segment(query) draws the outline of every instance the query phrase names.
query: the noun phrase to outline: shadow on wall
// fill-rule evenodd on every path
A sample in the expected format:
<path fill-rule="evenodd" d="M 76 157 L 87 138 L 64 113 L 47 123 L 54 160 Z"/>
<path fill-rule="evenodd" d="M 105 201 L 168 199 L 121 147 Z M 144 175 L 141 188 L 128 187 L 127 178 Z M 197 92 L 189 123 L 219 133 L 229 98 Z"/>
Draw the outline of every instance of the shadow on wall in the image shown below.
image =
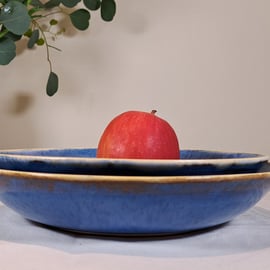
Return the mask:
<path fill-rule="evenodd" d="M 6 99 L 2 99 L 2 105 L 0 109 L 0 123 L 1 127 L 0 138 L 0 148 L 4 149 L 13 148 L 25 148 L 34 147 L 36 142 L 35 135 L 35 130 L 33 118 L 33 113 L 31 109 L 34 102 L 33 95 L 22 92 L 18 92 L 11 96 Z"/>

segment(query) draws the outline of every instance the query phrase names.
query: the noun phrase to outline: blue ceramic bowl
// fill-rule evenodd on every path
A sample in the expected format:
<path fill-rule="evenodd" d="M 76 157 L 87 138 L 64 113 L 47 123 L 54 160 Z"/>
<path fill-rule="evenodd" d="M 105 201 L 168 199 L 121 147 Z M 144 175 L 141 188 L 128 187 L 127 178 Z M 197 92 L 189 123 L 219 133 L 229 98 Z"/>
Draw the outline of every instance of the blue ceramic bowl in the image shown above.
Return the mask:
<path fill-rule="evenodd" d="M 161 177 L 81 175 L 71 174 L 51 174 L 4 170 L 0 170 L 0 200 L 9 207 L 13 209 L 26 218 L 30 220 L 62 229 L 95 234 L 137 235 L 174 234 L 206 228 L 227 222 L 254 206 L 270 189 L 270 164 L 266 164 L 262 172 L 246 174 L 196 176 L 165 176 Z"/>
<path fill-rule="evenodd" d="M 169 176 L 192 175 L 224 174 L 241 173 L 249 173 L 258 171 L 263 164 L 267 162 L 268 157 L 263 155 L 246 153 L 238 153 L 211 151 L 195 150 L 181 150 L 181 160 L 162 160 L 122 159 L 104 159 L 96 158 L 96 149 L 77 148 L 71 149 L 53 149 L 19 150 L 0 151 L 0 168 L 4 169 L 24 171 L 53 173 L 84 174 L 109 175 L 149 176 Z"/>

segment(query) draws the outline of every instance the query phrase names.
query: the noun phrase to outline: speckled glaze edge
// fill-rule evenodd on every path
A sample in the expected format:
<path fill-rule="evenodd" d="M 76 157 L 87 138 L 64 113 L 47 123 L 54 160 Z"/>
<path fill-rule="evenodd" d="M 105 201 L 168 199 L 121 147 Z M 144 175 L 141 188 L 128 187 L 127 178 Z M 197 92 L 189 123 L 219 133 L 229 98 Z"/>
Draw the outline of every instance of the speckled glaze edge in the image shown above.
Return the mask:
<path fill-rule="evenodd" d="M 228 152 L 211 150 L 191 149 L 183 149 L 182 151 L 188 150 L 197 151 L 208 153 L 233 154 L 243 154 L 250 155 L 250 157 L 231 158 L 203 159 L 121 159 L 113 158 L 73 157 L 48 156 L 42 155 L 33 155 L 13 154 L 19 151 L 46 151 L 55 150 L 59 151 L 72 150 L 82 150 L 87 148 L 58 148 L 60 149 L 52 148 L 31 148 L 29 149 L 14 149 L 0 150 L 0 157 L 4 157 L 15 158 L 19 160 L 25 160 L 29 161 L 42 159 L 43 161 L 54 162 L 82 162 L 92 164 L 103 162 L 115 164 L 120 164 L 127 165 L 131 163 L 136 166 L 141 165 L 145 166 L 166 165 L 173 165 L 177 166 L 188 165 L 206 165 L 210 164 L 215 165 L 219 165 L 221 166 L 231 164 L 249 164 L 260 163 L 265 162 L 269 160 L 269 156 L 262 154 L 249 153 L 233 152 Z M 94 149 L 93 147 L 88 149 Z"/>
<path fill-rule="evenodd" d="M 238 181 L 261 180 L 270 180 L 270 163 L 268 163 L 269 171 L 265 172 L 250 173 L 236 174 L 216 175 L 190 176 L 122 176 L 100 175 L 90 175 L 68 174 L 46 173 L 29 172 L 9 170 L 0 169 L 0 177 L 5 177 L 21 179 L 34 179 L 50 181 L 72 182 L 76 183 L 85 182 L 100 182 L 104 183 L 105 182 L 128 183 L 132 182 L 143 183 L 187 183 L 196 182 L 200 183 L 213 182 Z"/>

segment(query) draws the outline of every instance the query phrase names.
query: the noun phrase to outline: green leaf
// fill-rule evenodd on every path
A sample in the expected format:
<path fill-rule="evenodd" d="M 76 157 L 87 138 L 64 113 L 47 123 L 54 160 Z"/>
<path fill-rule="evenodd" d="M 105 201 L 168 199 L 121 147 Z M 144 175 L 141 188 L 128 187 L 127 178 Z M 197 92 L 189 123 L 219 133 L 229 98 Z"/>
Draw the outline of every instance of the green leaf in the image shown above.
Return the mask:
<path fill-rule="evenodd" d="M 46 90 L 48 96 L 52 96 L 57 92 L 58 88 L 58 78 L 57 74 L 51 71 L 49 75 L 47 83 Z"/>
<path fill-rule="evenodd" d="M 8 32 L 5 37 L 6 37 L 14 41 L 17 41 L 21 39 L 22 35 L 17 35 L 10 32 Z"/>
<path fill-rule="evenodd" d="M 29 49 L 33 48 L 33 47 L 39 38 L 39 31 L 40 30 L 36 29 L 32 32 L 32 34 L 29 39 L 28 44 L 27 43 L 28 48 L 31 48 Z"/>
<path fill-rule="evenodd" d="M 32 34 L 32 29 L 28 29 L 24 34 L 24 36 L 25 36 L 30 38 Z"/>
<path fill-rule="evenodd" d="M 0 40 L 0 65 L 6 65 L 10 63 L 13 58 L 15 58 L 16 54 L 16 46 L 13 40 L 7 38 L 3 38 L 1 39 Z"/>
<path fill-rule="evenodd" d="M 51 0 L 47 2 L 44 4 L 44 7 L 47 9 L 51 9 L 60 5 L 61 1 L 59 0 Z"/>
<path fill-rule="evenodd" d="M 101 5 L 101 16 L 104 21 L 112 21 L 115 15 L 116 11 L 116 4 L 114 0 L 102 0 Z"/>
<path fill-rule="evenodd" d="M 65 6 L 71 8 L 76 6 L 81 0 L 61 0 L 61 3 Z"/>
<path fill-rule="evenodd" d="M 99 9 L 101 4 L 101 0 L 83 0 L 84 5 L 89 9 L 91 10 L 95 10 Z"/>
<path fill-rule="evenodd" d="M 35 7 L 30 9 L 29 9 L 28 13 L 30 17 L 37 17 L 35 16 L 42 17 L 39 15 L 34 15 L 34 13 L 44 10 L 43 8 Z"/>
<path fill-rule="evenodd" d="M 45 42 L 43 38 L 41 38 L 37 40 L 36 44 L 39 46 L 45 45 L 44 44 Z"/>
<path fill-rule="evenodd" d="M 32 0 L 31 3 L 32 6 L 37 8 L 41 8 L 45 6 L 44 5 L 41 1 L 37 0 Z"/>
<path fill-rule="evenodd" d="M 85 9 L 80 9 L 75 11 L 69 15 L 72 23 L 74 27 L 78 29 L 79 30 L 86 30 L 89 26 L 89 21 L 91 16 L 90 15 L 89 11 Z"/>
<path fill-rule="evenodd" d="M 51 25 L 57 25 L 58 23 L 58 21 L 54 19 L 51 19 L 49 23 Z"/>
<path fill-rule="evenodd" d="M 11 32 L 15 34 L 20 35 L 24 34 L 26 32 L 30 25 L 31 19 L 28 13 L 27 7 L 23 4 L 17 1 L 9 1 L 8 3 L 4 5 L 1 9 L 0 18 L 0 24 L 2 24 Z"/>

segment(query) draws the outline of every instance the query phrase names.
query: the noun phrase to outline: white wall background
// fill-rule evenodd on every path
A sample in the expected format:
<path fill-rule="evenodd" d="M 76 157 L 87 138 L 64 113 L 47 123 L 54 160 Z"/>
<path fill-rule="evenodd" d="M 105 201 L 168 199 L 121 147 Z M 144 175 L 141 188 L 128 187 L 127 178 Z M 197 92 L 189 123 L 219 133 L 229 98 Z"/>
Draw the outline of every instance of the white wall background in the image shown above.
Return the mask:
<path fill-rule="evenodd" d="M 99 16 L 92 14 L 91 28 L 85 32 L 75 33 L 69 30 L 66 36 L 59 37 L 54 45 L 62 49 L 62 53 L 52 52 L 55 72 L 60 76 L 60 91 L 53 97 L 46 97 L 45 90 L 48 68 L 45 56 L 45 48 L 39 48 L 33 51 L 18 49 L 19 56 L 10 65 L 0 68 L 1 89 L 0 96 L 0 148 L 57 147 L 95 147 L 104 128 L 113 117 L 124 111 L 132 109 L 150 111 L 157 108 L 158 115 L 168 120 L 176 130 L 182 148 L 195 148 L 233 151 L 256 152 L 270 155 L 270 126 L 269 122 L 270 106 L 270 0 L 176 0 L 166 1 L 156 0 L 138 1 L 117 0 L 118 11 L 114 21 L 110 23 L 103 23 Z"/>

